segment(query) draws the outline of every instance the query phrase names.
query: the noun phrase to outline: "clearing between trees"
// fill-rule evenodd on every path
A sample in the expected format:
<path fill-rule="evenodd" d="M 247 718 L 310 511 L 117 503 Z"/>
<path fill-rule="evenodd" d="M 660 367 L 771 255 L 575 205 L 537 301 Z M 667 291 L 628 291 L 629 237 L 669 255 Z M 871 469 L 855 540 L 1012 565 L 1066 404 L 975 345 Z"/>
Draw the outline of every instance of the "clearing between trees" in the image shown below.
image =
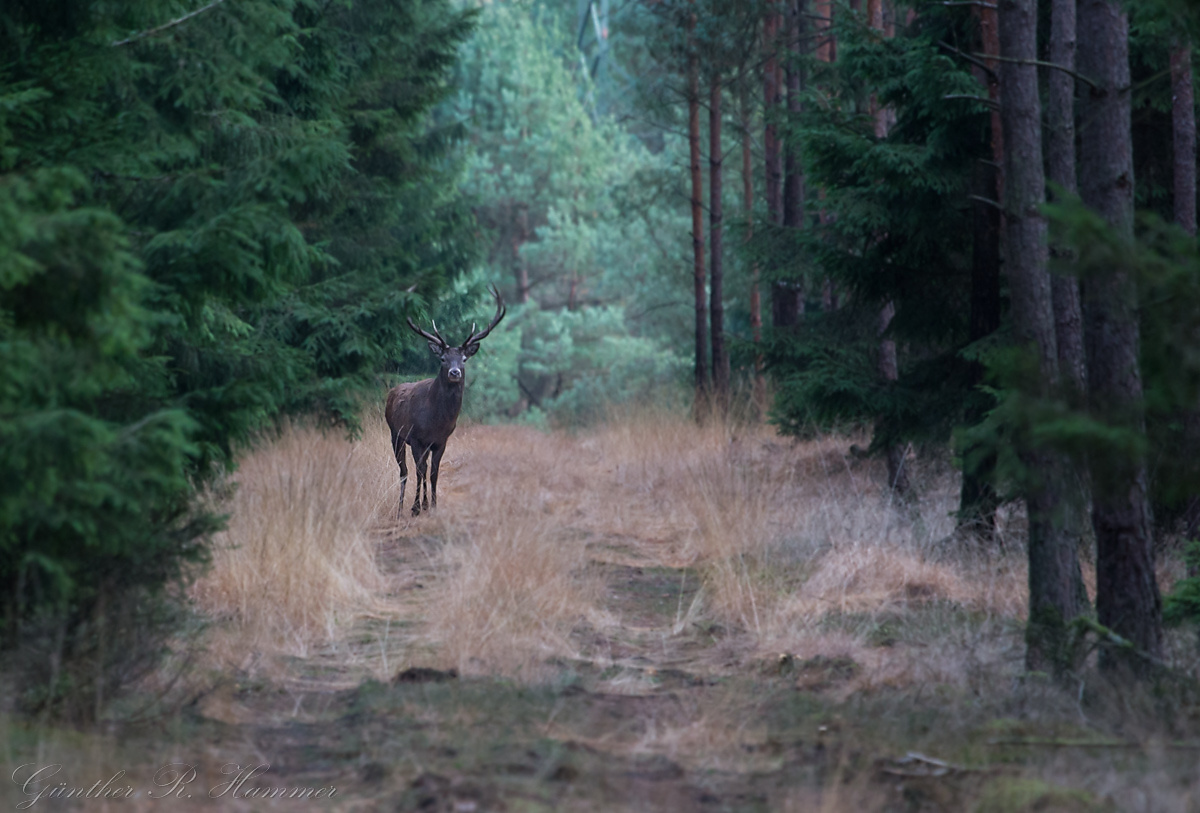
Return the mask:
<path fill-rule="evenodd" d="M 191 588 L 201 628 L 135 698 L 123 702 L 104 736 L 7 723 L 8 765 L 61 763 L 59 781 L 88 786 L 121 770 L 134 798 L 76 802 L 87 809 L 162 809 L 166 764 L 195 766 L 188 804 L 229 809 L 445 810 L 1192 811 L 1200 792 L 1194 768 L 1194 696 L 1119 693 L 1090 676 L 1066 694 L 1023 670 L 1026 581 L 1023 516 L 1003 514 L 999 546 L 987 548 L 953 535 L 958 477 L 947 461 L 907 459 L 922 498 L 915 507 L 891 502 L 882 462 L 850 450 L 864 439 L 837 435 L 795 443 L 764 427 L 695 423 L 651 412 L 573 434 L 504 426 L 460 426 L 443 458 L 439 508 L 430 515 L 396 517 L 399 482 L 382 415 L 370 415 L 360 441 L 292 426 L 251 453 L 240 467 L 211 570 Z M 258 798 L 262 787 L 337 788 L 331 799 Z M 226 764 L 270 769 L 212 797 L 238 774 L 221 772 Z M 28 790 L 10 780 L 3 803 L 28 801 Z M 1168 585 L 1179 565 L 1166 555 L 1160 577 Z M 1196 645 L 1182 637 L 1170 641 L 1178 656 Z"/>

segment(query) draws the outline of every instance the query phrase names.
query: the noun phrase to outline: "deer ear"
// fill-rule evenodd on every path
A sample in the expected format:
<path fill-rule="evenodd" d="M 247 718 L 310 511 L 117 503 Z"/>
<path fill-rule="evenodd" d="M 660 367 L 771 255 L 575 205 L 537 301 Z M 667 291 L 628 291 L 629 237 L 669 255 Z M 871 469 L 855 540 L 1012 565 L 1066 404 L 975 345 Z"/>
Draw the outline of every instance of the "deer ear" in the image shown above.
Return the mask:
<path fill-rule="evenodd" d="M 465 345 L 461 348 L 464 356 L 464 360 L 468 359 L 477 353 L 480 348 L 480 343 L 474 342 Z"/>
<path fill-rule="evenodd" d="M 427 344 L 430 350 L 435 356 L 441 357 L 444 352 L 442 345 L 436 342 L 431 341 Z"/>

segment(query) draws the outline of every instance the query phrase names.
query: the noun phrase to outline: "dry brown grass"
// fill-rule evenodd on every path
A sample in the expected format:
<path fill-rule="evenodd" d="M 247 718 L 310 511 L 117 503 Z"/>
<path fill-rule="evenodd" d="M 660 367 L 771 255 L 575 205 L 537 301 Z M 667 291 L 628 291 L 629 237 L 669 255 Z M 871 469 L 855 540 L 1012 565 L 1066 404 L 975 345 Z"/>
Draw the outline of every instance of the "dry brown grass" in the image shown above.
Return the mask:
<path fill-rule="evenodd" d="M 439 586 L 431 593 L 429 604 L 430 636 L 446 657 L 462 674 L 498 674 L 534 680 L 551 673 L 546 661 L 576 654 L 569 635 L 580 622 L 596 615 L 603 584 L 586 573 L 587 557 L 583 540 L 562 534 L 561 529 L 534 510 L 510 490 L 499 486 L 473 499 L 471 514 L 480 511 L 484 521 L 474 523 L 470 517 L 445 520 L 447 542 L 434 565 L 444 575 Z"/>
<path fill-rule="evenodd" d="M 1005 515 L 1006 550 L 980 548 L 952 537 L 957 484 L 945 465 L 912 459 L 921 500 L 913 507 L 889 499 L 881 464 L 848 453 L 862 438 L 830 437 L 795 443 L 765 427 L 713 422 L 699 428 L 685 417 L 645 411 L 578 434 L 462 424 L 442 462 L 438 511 L 396 516 L 399 481 L 381 414 L 367 416 L 361 441 L 292 426 L 247 456 L 237 474 L 230 526 L 218 541 L 212 571 L 194 587 L 197 606 L 218 620 L 209 645 L 224 666 L 245 667 L 246 652 L 299 655 L 252 669 L 273 688 L 256 695 L 227 680 L 202 701 L 201 713 L 234 727 L 300 719 L 334 688 L 353 688 L 367 676 L 385 680 L 407 666 L 455 667 L 466 676 L 503 676 L 526 684 L 567 676 L 587 691 L 549 690 L 555 700 L 520 720 L 581 759 L 614 766 L 663 757 L 690 777 L 741 776 L 747 785 L 796 770 L 812 774 L 770 799 L 773 809 L 836 811 L 879 809 L 897 796 L 869 762 L 917 749 L 964 764 L 999 759 L 977 742 L 997 718 L 1044 719 L 1079 723 L 1078 700 L 1020 680 L 1026 580 L 1018 514 Z M 486 762 L 471 762 L 472 734 L 449 739 L 454 762 L 494 770 L 492 752 L 511 735 L 491 704 L 506 683 L 478 680 L 455 683 L 445 695 L 406 686 L 389 695 L 434 743 L 440 728 L 479 730 Z M 1145 809 L 1181 809 L 1182 793 L 1141 779 L 1103 759 L 1058 755 L 1056 767 L 1022 774 L 1089 787 L 1106 783 L 1121 800 L 1126 784 L 1153 801 Z M 604 809 L 581 796 L 562 809 Z M 927 732 L 911 721 L 923 713 L 939 723 Z M 358 712 L 342 721 L 358 737 Z M 394 759 L 391 743 L 370 753 Z M 415 778 L 397 768 L 397 788 Z M 211 743 L 212 763 L 225 746 Z M 97 769 L 112 762 L 97 751 Z"/>
<path fill-rule="evenodd" d="M 558 462 L 559 477 L 588 482 L 577 492 L 575 521 L 603 538 L 631 540 L 630 548 L 651 562 L 671 566 L 698 565 L 704 580 L 703 613 L 744 633 L 747 658 L 782 651 L 803 654 L 848 655 L 877 667 L 907 660 L 892 650 L 885 658 L 869 651 L 858 634 L 829 629 L 828 618 L 850 615 L 895 619 L 941 603 L 1002 623 L 1019 621 L 1023 615 L 1026 575 L 1018 550 L 1005 556 L 951 540 L 957 486 L 948 472 L 926 472 L 920 480 L 925 490 L 919 510 L 895 504 L 886 492 L 879 464 L 849 456 L 850 439 L 829 437 L 798 444 L 776 436 L 770 428 L 711 423 L 702 428 L 673 416 L 650 413 L 587 433 L 576 442 L 579 453 Z M 950 640 L 942 652 L 922 652 L 921 661 L 949 678 L 961 661 L 963 640 Z"/>
<path fill-rule="evenodd" d="M 704 585 L 699 597 L 683 603 L 661 636 L 683 636 L 707 618 L 736 633 L 713 659 L 746 663 L 780 653 L 852 657 L 865 667 L 852 686 L 897 685 L 916 680 L 970 681 L 963 665 L 998 656 L 995 643 L 947 636 L 944 645 L 914 653 L 899 647 L 881 652 L 869 638 L 877 625 L 920 622 L 928 607 L 950 607 L 976 616 L 975 631 L 984 637 L 1023 618 L 1025 581 L 1023 558 L 949 542 L 956 489 L 952 475 L 934 468 L 923 473 L 920 509 L 893 504 L 878 464 L 849 455 L 850 439 L 833 437 L 798 443 L 777 436 L 771 428 L 713 421 L 701 427 L 683 417 L 650 410 L 576 435 L 512 427 L 460 426 L 442 462 L 438 511 L 413 519 L 406 510 L 395 519 L 398 479 L 381 416 L 369 415 L 359 442 L 294 427 L 248 456 L 239 471 L 230 527 L 219 540 L 213 570 L 194 590 L 200 607 L 231 624 L 230 649 L 260 648 L 300 652 L 338 640 L 362 614 L 392 618 L 416 629 L 404 651 L 390 654 L 381 642 L 372 674 L 411 663 L 535 679 L 564 658 L 591 658 L 574 635 L 582 626 L 609 637 L 627 635 L 627 620 L 607 606 L 605 586 L 588 562 L 639 567 L 695 568 Z M 396 603 L 398 570 L 385 575 L 375 555 L 379 540 L 390 537 L 409 551 L 404 580 L 424 587 Z"/>
<path fill-rule="evenodd" d="M 385 465 L 388 450 L 377 443 L 353 442 L 341 435 L 290 425 L 244 458 L 235 476 L 236 490 L 218 509 L 230 513 L 228 527 L 214 539 L 212 568 L 192 588 L 197 607 L 225 624 L 228 635 L 216 637 L 215 646 L 242 652 L 261 650 L 305 655 L 314 644 L 339 636 L 349 621 L 363 614 L 386 612 L 387 579 L 378 566 L 373 531 L 390 509 L 390 482 Z"/>
<path fill-rule="evenodd" d="M 443 543 L 426 548 L 432 589 L 427 590 L 420 610 L 427 626 L 427 639 L 440 655 L 435 659 L 466 674 L 490 673 L 535 680 L 548 674 L 548 660 L 578 655 L 569 635 L 582 621 L 597 621 L 604 584 L 587 572 L 588 558 L 585 539 L 563 519 L 571 510 L 563 499 L 562 464 L 555 461 L 567 451 L 560 438 L 527 429 L 476 426 L 461 428 L 451 441 L 442 464 L 438 512 L 412 519 L 406 510 L 398 524 L 401 536 L 438 537 Z"/>

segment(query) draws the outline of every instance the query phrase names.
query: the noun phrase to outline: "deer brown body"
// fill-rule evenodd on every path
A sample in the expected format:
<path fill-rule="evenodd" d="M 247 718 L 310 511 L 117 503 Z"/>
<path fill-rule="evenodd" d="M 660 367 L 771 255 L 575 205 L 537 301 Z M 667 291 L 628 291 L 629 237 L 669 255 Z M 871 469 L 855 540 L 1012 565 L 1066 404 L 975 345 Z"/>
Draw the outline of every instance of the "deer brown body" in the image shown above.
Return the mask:
<path fill-rule="evenodd" d="M 462 405 L 465 382 L 465 362 L 478 351 L 480 343 L 502 319 L 506 311 L 498 291 L 493 287 L 492 292 L 497 304 L 496 315 L 486 329 L 477 333 L 474 328 L 465 342 L 457 347 L 452 347 L 440 336 L 434 324 L 432 335 L 420 329 L 409 319 L 409 327 L 428 341 L 430 350 L 442 361 L 437 377 L 398 385 L 388 392 L 385 413 L 390 430 L 393 450 L 401 475 L 401 492 L 398 513 L 403 511 L 404 497 L 408 476 L 405 447 L 410 447 L 417 475 L 416 498 L 411 509 L 414 517 L 424 508 L 436 507 L 436 494 L 439 466 L 448 439 L 455 429 Z M 428 480 L 426 476 L 426 463 L 431 465 Z"/>

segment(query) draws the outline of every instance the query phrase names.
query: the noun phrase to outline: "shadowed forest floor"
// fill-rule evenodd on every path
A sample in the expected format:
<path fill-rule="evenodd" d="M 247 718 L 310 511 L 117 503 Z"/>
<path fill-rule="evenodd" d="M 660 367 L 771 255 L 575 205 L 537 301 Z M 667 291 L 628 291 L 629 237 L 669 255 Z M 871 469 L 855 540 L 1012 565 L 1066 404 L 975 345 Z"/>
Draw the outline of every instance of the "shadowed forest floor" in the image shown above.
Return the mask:
<path fill-rule="evenodd" d="M 454 435 L 442 465 L 438 511 L 395 519 L 398 478 L 380 419 L 356 442 L 291 428 L 246 458 L 212 570 L 192 590 L 205 628 L 140 694 L 180 698 L 168 711 L 134 722 L 138 697 L 125 700 L 102 735 L 7 722 L 5 765 L 62 763 L 61 781 L 87 786 L 121 769 L 136 798 L 72 803 L 90 809 L 152 809 L 189 805 L 235 809 L 435 810 L 1188 811 L 1200 809 L 1194 691 L 1180 686 L 1143 694 L 1117 692 L 1093 676 L 1064 692 L 1023 671 L 1024 558 L 1019 515 L 1002 516 L 1001 544 L 987 547 L 952 535 L 957 479 L 947 464 L 910 459 L 922 496 L 916 507 L 891 504 L 878 463 L 849 453 L 854 437 L 792 442 L 765 428 L 707 427 L 653 414 L 575 435 L 508 427 L 467 426 Z M 195 765 L 190 798 L 159 799 L 153 774 L 168 762 Z M 329 801 L 254 798 L 248 787 L 337 787 Z M 215 799 L 227 763 L 271 769 Z M 1181 636 L 1171 640 L 1177 662 L 1194 646 Z M 9 781 L 3 803 L 29 800 Z"/>

